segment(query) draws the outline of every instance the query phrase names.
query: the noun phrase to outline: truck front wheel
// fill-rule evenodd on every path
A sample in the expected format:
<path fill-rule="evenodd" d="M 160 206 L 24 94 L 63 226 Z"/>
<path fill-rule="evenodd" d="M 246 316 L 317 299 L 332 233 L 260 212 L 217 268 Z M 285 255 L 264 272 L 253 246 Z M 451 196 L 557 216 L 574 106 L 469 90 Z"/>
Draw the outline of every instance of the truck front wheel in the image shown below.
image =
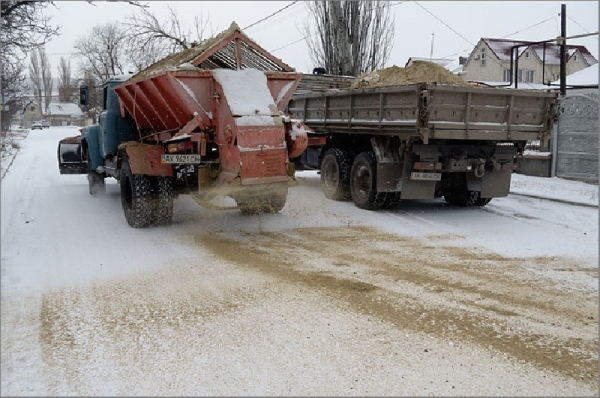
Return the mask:
<path fill-rule="evenodd" d="M 337 148 L 330 148 L 325 154 L 321 163 L 321 184 L 326 198 L 334 200 L 342 201 L 350 199 L 350 185 L 351 157 L 347 151 Z"/>
<path fill-rule="evenodd" d="M 129 225 L 134 228 L 142 228 L 151 225 L 153 220 L 153 209 L 152 186 L 150 177 L 145 175 L 136 174 L 132 174 L 130 166 L 127 159 L 123 159 L 120 175 L 120 184 L 121 202 L 125 217 Z"/>
<path fill-rule="evenodd" d="M 380 209 L 383 205 L 382 195 L 386 193 L 378 193 L 376 183 L 376 160 L 373 152 L 369 151 L 360 154 L 355 158 L 351 170 L 351 177 L 350 181 L 351 195 L 353 201 L 357 207 L 368 210 L 375 210 Z"/>

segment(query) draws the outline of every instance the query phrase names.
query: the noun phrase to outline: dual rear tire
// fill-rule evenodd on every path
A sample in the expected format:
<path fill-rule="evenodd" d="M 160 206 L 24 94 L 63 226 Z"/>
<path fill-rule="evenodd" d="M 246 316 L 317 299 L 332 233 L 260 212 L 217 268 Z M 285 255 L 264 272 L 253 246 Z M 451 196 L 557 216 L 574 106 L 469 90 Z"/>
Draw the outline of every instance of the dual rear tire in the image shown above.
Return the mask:
<path fill-rule="evenodd" d="M 443 195 L 446 202 L 455 206 L 462 207 L 482 207 L 488 204 L 493 198 L 481 198 L 481 193 L 478 191 L 472 191 L 467 188 L 466 175 L 464 174 L 456 174 L 452 175 L 450 181 L 446 183 L 445 191 Z"/>
<path fill-rule="evenodd" d="M 120 177 L 120 189 L 122 206 L 125 218 L 130 226 L 134 228 L 142 228 L 150 226 L 166 225 L 170 224 L 172 220 L 174 199 L 172 178 L 159 176 L 158 177 L 138 174 L 133 174 L 127 159 L 123 159 Z"/>
<path fill-rule="evenodd" d="M 321 164 L 321 182 L 326 198 L 341 201 L 352 199 L 357 207 L 368 210 L 388 209 L 396 206 L 399 202 L 399 192 L 377 192 L 377 165 L 375 155 L 372 151 L 366 151 L 361 153 L 353 159 L 349 151 L 338 148 L 331 148 L 326 151 Z"/>
<path fill-rule="evenodd" d="M 362 209 L 373 210 L 389 209 L 395 207 L 400 201 L 400 192 L 377 192 L 377 164 L 374 152 L 370 151 L 366 151 L 358 155 L 353 162 L 350 175 L 350 187 L 351 197 L 356 206 Z"/>

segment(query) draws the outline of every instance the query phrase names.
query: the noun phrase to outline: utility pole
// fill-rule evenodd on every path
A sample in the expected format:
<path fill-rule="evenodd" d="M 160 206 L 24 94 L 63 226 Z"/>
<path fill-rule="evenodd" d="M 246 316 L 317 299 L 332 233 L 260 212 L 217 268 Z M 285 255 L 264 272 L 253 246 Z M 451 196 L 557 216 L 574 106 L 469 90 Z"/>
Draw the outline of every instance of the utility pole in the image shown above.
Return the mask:
<path fill-rule="evenodd" d="M 566 4 L 561 4 L 561 31 L 560 54 L 560 93 L 563 98 L 566 94 L 566 39 L 567 35 L 566 28 Z"/>
<path fill-rule="evenodd" d="M 429 60 L 431 63 L 433 55 L 434 42 L 434 38 L 435 32 L 432 33 L 431 45 L 430 54 L 430 58 Z"/>

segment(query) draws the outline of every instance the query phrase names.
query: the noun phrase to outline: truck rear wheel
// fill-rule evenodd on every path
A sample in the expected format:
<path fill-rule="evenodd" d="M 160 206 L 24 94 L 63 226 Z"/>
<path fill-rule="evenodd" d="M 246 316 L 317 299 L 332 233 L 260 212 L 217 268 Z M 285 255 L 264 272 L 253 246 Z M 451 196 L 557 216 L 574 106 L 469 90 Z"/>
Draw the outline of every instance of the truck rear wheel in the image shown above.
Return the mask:
<path fill-rule="evenodd" d="M 457 206 L 462 207 L 484 206 L 490 202 L 492 198 L 480 198 L 480 191 L 472 191 L 468 190 L 465 174 L 454 174 L 448 182 L 447 186 L 445 189 L 444 198 L 447 203 Z"/>
<path fill-rule="evenodd" d="M 104 195 L 106 191 L 105 179 L 103 175 L 95 171 L 89 171 L 87 175 L 90 196 L 97 197 Z"/>
<path fill-rule="evenodd" d="M 173 192 L 173 180 L 169 177 L 160 176 L 155 178 L 155 202 L 154 215 L 156 225 L 167 225 L 171 223 L 173 214 L 174 197 Z"/>
<path fill-rule="evenodd" d="M 152 186 L 150 177 L 146 175 L 133 174 L 127 159 L 123 159 L 120 175 L 120 184 L 121 202 L 125 217 L 129 225 L 134 228 L 142 228 L 151 225 L 153 220 L 153 210 Z"/>
<path fill-rule="evenodd" d="M 321 184 L 326 198 L 341 201 L 351 199 L 350 188 L 351 157 L 347 151 L 337 148 L 330 148 L 325 154 L 321 163 Z"/>
<path fill-rule="evenodd" d="M 357 207 L 368 210 L 376 210 L 381 208 L 384 204 L 384 199 L 385 193 L 378 193 L 376 183 L 376 160 L 373 152 L 369 151 L 360 154 L 355 158 L 351 170 L 351 179 L 350 181 L 351 195 L 353 201 Z"/>

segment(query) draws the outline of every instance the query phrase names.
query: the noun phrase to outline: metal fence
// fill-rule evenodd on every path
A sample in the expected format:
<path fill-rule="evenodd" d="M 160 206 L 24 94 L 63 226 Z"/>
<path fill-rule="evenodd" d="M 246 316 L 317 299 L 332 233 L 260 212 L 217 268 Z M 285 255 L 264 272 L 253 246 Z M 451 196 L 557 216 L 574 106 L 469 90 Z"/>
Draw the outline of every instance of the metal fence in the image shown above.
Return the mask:
<path fill-rule="evenodd" d="M 553 162 L 552 171 L 553 176 L 588 181 L 598 181 L 599 137 L 598 91 L 573 94 L 575 93 L 570 93 L 560 100 L 559 115 L 552 141 Z"/>

